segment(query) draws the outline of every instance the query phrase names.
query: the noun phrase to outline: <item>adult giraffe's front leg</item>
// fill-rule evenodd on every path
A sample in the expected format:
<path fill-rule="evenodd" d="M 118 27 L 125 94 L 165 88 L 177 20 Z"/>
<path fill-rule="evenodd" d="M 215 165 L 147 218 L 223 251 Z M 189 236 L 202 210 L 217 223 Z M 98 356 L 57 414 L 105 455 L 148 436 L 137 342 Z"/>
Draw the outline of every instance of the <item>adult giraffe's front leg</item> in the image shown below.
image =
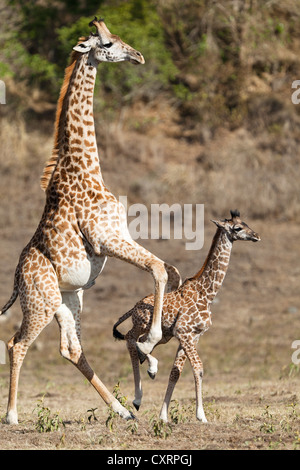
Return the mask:
<path fill-rule="evenodd" d="M 142 342 L 137 342 L 137 347 L 139 354 L 140 361 L 142 362 L 146 359 L 146 355 L 151 353 L 156 344 L 162 339 L 162 330 L 161 326 L 163 299 L 165 289 L 168 279 L 168 274 L 164 262 L 132 240 L 118 239 L 112 237 L 112 239 L 108 239 L 102 244 L 100 249 L 102 254 L 118 258 L 134 265 L 146 271 L 150 272 L 154 279 L 154 305 L 152 321 L 150 329 L 146 339 Z M 176 272 L 176 268 L 172 268 Z M 178 277 L 180 277 L 178 272 Z"/>
<path fill-rule="evenodd" d="M 115 257 L 132 264 L 146 271 L 150 272 L 154 280 L 154 305 L 152 321 L 150 329 L 145 342 L 137 342 L 137 348 L 141 363 L 146 359 L 146 355 L 151 353 L 156 344 L 162 339 L 162 329 L 161 325 L 163 298 L 166 286 L 169 279 L 169 285 L 172 290 L 178 287 L 181 281 L 180 274 L 176 268 L 166 263 L 151 253 L 132 239 L 128 230 L 125 211 L 124 207 L 113 199 L 113 201 L 107 204 L 102 204 L 96 222 L 91 222 L 88 218 L 80 220 L 80 228 L 85 237 L 92 246 L 96 255 Z M 114 225 L 118 228 L 111 230 Z M 107 224 L 110 228 L 106 228 Z"/>

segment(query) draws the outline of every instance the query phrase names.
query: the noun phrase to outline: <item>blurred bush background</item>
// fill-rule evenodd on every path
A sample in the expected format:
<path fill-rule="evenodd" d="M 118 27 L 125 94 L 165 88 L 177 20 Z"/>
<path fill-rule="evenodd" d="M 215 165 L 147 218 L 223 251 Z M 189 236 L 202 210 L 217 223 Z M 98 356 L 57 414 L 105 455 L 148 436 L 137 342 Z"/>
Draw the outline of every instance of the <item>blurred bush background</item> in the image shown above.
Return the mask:
<path fill-rule="evenodd" d="M 6 84 L 6 105 L 0 105 L 1 120 L 0 137 L 1 208 L 0 215 L 4 225 L 18 223 L 31 224 L 39 219 L 45 197 L 39 187 L 39 176 L 51 152 L 56 103 L 70 52 L 80 36 L 90 34 L 89 22 L 95 15 L 103 17 L 111 31 L 143 53 L 146 65 L 134 67 L 129 63 L 99 65 L 94 105 L 100 156 L 105 180 L 115 194 L 127 194 L 131 202 L 205 203 L 210 215 L 226 216 L 229 207 L 237 207 L 249 217 L 300 221 L 299 181 L 300 173 L 299 140 L 299 106 L 292 103 L 292 82 L 300 77 L 300 1 L 254 0 L 112 0 L 58 0 L 51 2 L 44 0 L 0 0 L 0 77 Z"/>

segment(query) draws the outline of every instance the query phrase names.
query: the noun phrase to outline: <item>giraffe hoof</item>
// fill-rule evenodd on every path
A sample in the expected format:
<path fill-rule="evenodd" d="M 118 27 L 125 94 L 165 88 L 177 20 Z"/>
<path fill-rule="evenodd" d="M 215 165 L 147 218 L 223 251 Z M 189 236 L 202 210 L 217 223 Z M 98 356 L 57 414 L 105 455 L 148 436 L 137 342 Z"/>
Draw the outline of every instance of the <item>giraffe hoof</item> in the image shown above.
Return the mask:
<path fill-rule="evenodd" d="M 140 405 L 133 402 L 133 404 L 136 410 L 139 411 Z"/>
<path fill-rule="evenodd" d="M 130 411 L 129 412 L 130 414 L 127 418 L 126 416 L 126 421 L 130 420 L 133 419 L 131 420 L 136 420 L 137 422 L 137 419 L 135 415 Z"/>
<path fill-rule="evenodd" d="M 16 412 L 12 410 L 10 410 L 7 414 L 6 419 L 6 423 L 10 425 L 17 425 L 18 423 L 18 417 Z"/>
<path fill-rule="evenodd" d="M 156 373 L 150 372 L 148 369 L 147 371 L 149 376 L 153 381 L 155 379 L 156 375 Z"/>
<path fill-rule="evenodd" d="M 144 364 L 143 363 L 146 359 L 146 355 L 140 350 L 138 345 L 136 345 L 136 347 L 140 363 L 140 364 Z"/>

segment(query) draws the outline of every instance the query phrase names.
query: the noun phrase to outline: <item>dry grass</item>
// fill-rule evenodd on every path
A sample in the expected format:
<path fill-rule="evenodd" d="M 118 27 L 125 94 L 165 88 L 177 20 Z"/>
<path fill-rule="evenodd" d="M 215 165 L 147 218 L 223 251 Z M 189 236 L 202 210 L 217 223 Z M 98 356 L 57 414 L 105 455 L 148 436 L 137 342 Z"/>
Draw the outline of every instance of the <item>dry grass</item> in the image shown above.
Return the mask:
<path fill-rule="evenodd" d="M 164 388 L 162 378 L 156 383 L 144 383 L 147 391 L 143 405 L 138 414 L 138 421 L 126 422 L 116 416 L 112 416 L 107 408 L 95 400 L 94 391 L 84 383 L 73 382 L 73 386 L 66 383 L 65 369 L 51 366 L 49 370 L 52 378 L 47 382 L 43 404 L 49 409 L 52 418 L 59 417 L 63 421 L 54 430 L 47 432 L 40 432 L 39 419 L 36 407 L 40 403 L 41 393 L 34 394 L 32 386 L 38 383 L 36 376 L 31 386 L 23 386 L 20 407 L 21 416 L 19 425 L 9 427 L 5 424 L 0 424 L 1 432 L 0 445 L 1 449 L 38 449 L 133 450 L 213 450 L 229 449 L 252 450 L 272 449 L 279 450 L 300 450 L 299 426 L 300 422 L 300 413 L 298 399 L 295 393 L 299 385 L 299 380 L 286 379 L 276 383 L 269 381 L 246 381 L 235 378 L 233 387 L 226 376 L 216 379 L 209 377 L 205 380 L 204 407 L 208 421 L 205 425 L 196 421 L 194 394 L 186 379 L 183 380 L 170 407 L 170 420 L 167 428 L 157 421 Z M 131 389 L 126 378 L 121 384 L 121 392 L 131 394 Z M 64 376 L 64 381 L 59 376 L 59 370 Z M 2 386 L 2 393 L 5 394 L 7 388 Z M 27 383 L 26 374 L 23 382 Z"/>
<path fill-rule="evenodd" d="M 98 130 L 99 149 L 102 167 L 107 183 L 116 195 L 128 195 L 130 202 L 140 202 L 146 204 L 166 202 L 170 204 L 182 201 L 186 203 L 204 204 L 214 216 L 228 212 L 228 207 L 242 208 L 249 218 L 275 218 L 279 220 L 300 220 L 300 200 L 297 196 L 300 176 L 300 165 L 296 138 L 276 128 L 271 132 L 255 136 L 245 128 L 231 132 L 221 129 L 215 139 L 205 145 L 198 143 L 190 144 L 183 140 L 176 140 L 162 134 L 154 137 L 134 132 L 124 126 L 101 124 Z M 16 219 L 12 207 L 18 208 L 22 200 L 22 210 L 17 214 L 24 222 L 37 220 L 43 202 L 43 193 L 39 191 L 39 180 L 45 161 L 51 153 L 52 145 L 52 127 L 49 123 L 49 134 L 41 133 L 36 130 L 27 131 L 23 120 L 12 123 L 3 119 L 0 132 L 1 146 L 0 161 L 3 183 L 0 190 L 2 220 L 12 225 Z M 9 201 L 11 206 L 10 212 L 6 209 Z M 25 202 L 22 196 L 26 193 Z"/>
<path fill-rule="evenodd" d="M 44 197 L 43 192 L 39 190 L 39 179 L 44 163 L 51 152 L 52 144 L 52 136 L 50 130 L 50 135 L 43 134 L 38 127 L 30 131 L 27 130 L 26 122 L 22 117 L 15 120 L 4 117 L 1 119 L 0 136 L 0 158 L 1 178 L 0 197 L 2 202 L 0 208 L 0 216 L 3 227 L 13 227 L 16 223 L 25 228 L 31 227 L 39 218 L 43 207 Z"/>

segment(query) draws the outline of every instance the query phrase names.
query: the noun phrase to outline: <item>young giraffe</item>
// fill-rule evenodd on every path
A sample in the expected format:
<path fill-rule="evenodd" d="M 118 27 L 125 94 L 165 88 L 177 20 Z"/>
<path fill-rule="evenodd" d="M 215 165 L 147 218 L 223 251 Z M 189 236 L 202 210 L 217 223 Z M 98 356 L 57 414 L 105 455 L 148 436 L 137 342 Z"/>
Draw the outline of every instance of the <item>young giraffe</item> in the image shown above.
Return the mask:
<path fill-rule="evenodd" d="M 181 279 L 176 269 L 169 266 L 132 240 L 128 232 L 125 209 L 104 185 L 99 162 L 93 116 L 93 95 L 97 66 L 101 62 L 129 61 L 135 64 L 144 64 L 144 59 L 142 55 L 110 32 L 103 21 L 96 18 L 89 24 L 96 27 L 97 33 L 80 39 L 71 56 L 71 62 L 66 71 L 58 103 L 55 132 L 55 143 L 52 158 L 48 161 L 41 179 L 41 186 L 46 192 L 46 202 L 42 217 L 34 236 L 22 252 L 16 269 L 13 293 L 0 314 L 6 312 L 19 295 L 23 316 L 21 327 L 8 343 L 10 363 L 10 384 L 7 414 L 7 423 L 18 424 L 17 407 L 17 391 L 20 370 L 27 350 L 43 329 L 55 316 L 60 328 L 60 353 L 78 368 L 95 388 L 105 402 L 126 419 L 133 417 L 106 388 L 91 368 L 83 354 L 80 338 L 80 319 L 83 290 L 90 288 L 104 267 L 107 257 L 116 257 L 150 272 L 155 280 L 155 295 L 153 325 L 145 351 L 150 353 L 155 343 L 161 339 L 161 312 L 164 289 L 168 279 L 171 288 L 177 287 Z"/>
<path fill-rule="evenodd" d="M 202 386 L 203 366 L 196 349 L 199 338 L 211 325 L 211 313 L 210 306 L 222 284 L 227 271 L 232 247 L 235 240 L 250 240 L 254 242 L 260 240 L 259 235 L 242 222 L 238 211 L 231 211 L 231 219 L 213 221 L 218 227 L 214 237 L 207 257 L 200 271 L 193 277 L 184 281 L 182 285 L 174 291 L 164 295 L 162 325 L 163 337 L 159 344 L 165 344 L 173 337 L 177 338 L 179 345 L 170 375 L 167 389 L 160 415 L 161 420 L 168 421 L 168 408 L 174 388 L 181 374 L 186 358 L 190 361 L 194 375 L 196 394 L 196 416 L 199 421 L 207 422 L 202 405 Z M 135 386 L 135 397 L 133 403 L 136 409 L 139 409 L 142 398 L 142 391 L 136 342 L 139 337 L 142 342 L 149 329 L 153 312 L 153 294 L 136 303 L 134 308 L 121 317 L 118 322 L 114 325 L 113 332 L 115 339 L 126 339 L 132 363 Z M 131 316 L 132 317 L 133 327 L 125 336 L 118 331 L 116 327 Z M 148 372 L 150 377 L 154 378 L 157 371 L 157 360 L 149 354 L 147 358 L 149 365 Z"/>

